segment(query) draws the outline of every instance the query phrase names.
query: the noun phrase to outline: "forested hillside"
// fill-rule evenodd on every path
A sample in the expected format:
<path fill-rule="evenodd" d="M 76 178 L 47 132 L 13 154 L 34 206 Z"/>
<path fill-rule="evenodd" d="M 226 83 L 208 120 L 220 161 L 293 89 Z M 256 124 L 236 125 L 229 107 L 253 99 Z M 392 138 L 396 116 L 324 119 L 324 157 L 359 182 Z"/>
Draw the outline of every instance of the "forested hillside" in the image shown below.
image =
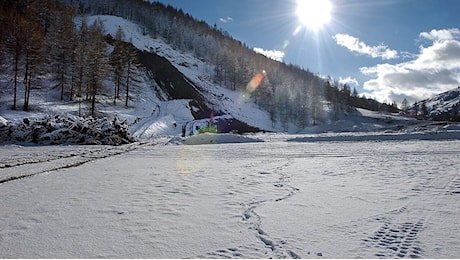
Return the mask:
<path fill-rule="evenodd" d="M 359 96 L 356 90 L 328 79 L 322 78 L 307 70 L 270 59 L 253 51 L 243 43 L 234 39 L 227 33 L 194 18 L 173 7 L 156 2 L 151 3 L 141 0 L 7 0 L 2 2 L 0 10 L 0 58 L 2 74 L 9 79 L 13 97 L 12 109 L 30 110 L 29 96 L 47 88 L 51 77 L 54 88 L 60 88 L 60 100 L 81 103 L 91 115 L 96 116 L 95 106 L 100 95 L 109 96 L 116 106 L 119 102 L 128 108 L 129 92 L 140 78 L 135 75 L 135 67 L 140 66 L 134 47 L 129 42 L 129 35 L 121 27 L 115 35 L 106 35 L 102 22 L 88 23 L 83 16 L 91 14 L 105 14 L 119 16 L 139 24 L 143 29 L 143 33 L 154 38 L 160 38 L 174 48 L 192 54 L 209 65 L 208 76 L 217 84 L 236 91 L 245 91 L 248 83 L 255 74 L 265 71 L 265 76 L 260 86 L 249 97 L 260 107 L 269 113 L 272 120 L 286 126 L 291 122 L 300 128 L 337 119 L 340 114 L 350 107 L 359 107 L 375 110 L 398 111 L 396 105 L 381 104 L 374 100 Z"/>

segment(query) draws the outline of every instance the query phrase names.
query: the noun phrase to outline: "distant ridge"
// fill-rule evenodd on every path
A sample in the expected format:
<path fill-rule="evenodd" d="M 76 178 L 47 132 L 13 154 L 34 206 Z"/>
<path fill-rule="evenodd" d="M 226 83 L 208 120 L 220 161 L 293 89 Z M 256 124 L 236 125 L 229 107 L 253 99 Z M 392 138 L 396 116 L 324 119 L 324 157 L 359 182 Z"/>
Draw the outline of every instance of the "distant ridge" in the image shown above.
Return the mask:
<path fill-rule="evenodd" d="M 415 115 L 420 118 L 438 121 L 452 121 L 459 122 L 460 120 L 459 112 L 460 106 L 460 86 L 456 88 L 439 94 L 431 98 L 427 99 L 417 102 L 409 108 L 409 112 Z"/>

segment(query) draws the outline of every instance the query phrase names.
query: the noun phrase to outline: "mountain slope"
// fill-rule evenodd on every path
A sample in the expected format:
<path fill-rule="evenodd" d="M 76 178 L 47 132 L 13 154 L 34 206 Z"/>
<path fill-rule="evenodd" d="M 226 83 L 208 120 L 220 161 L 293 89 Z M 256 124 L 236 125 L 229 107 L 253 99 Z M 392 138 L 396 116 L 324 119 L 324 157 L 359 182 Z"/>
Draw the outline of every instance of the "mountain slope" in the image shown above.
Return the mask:
<path fill-rule="evenodd" d="M 119 26 L 130 33 L 130 41 L 139 51 L 138 60 L 144 67 L 149 78 L 155 82 L 154 91 L 160 100 L 167 103 L 171 100 L 184 100 L 182 109 L 189 109 L 195 120 L 204 119 L 205 124 L 214 114 L 219 132 L 236 131 L 240 133 L 262 131 L 273 131 L 272 123 L 267 113 L 259 109 L 256 105 L 249 101 L 242 102 L 241 93 L 220 87 L 213 83 L 207 74 L 210 65 L 198 59 L 194 58 L 191 54 L 183 53 L 172 48 L 159 39 L 153 39 L 148 35 L 142 34 L 142 28 L 136 24 L 116 16 L 90 16 L 87 21 L 92 22 L 97 19 L 101 19 L 105 25 L 106 33 L 114 35 Z M 170 124 L 183 126 L 192 120 L 185 122 L 181 121 Z M 145 119 L 154 122 L 155 116 Z M 181 113 L 178 107 L 176 112 L 172 113 L 174 118 L 174 113 Z"/>
<path fill-rule="evenodd" d="M 460 86 L 456 88 L 437 95 L 431 98 L 417 102 L 413 106 L 409 108 L 409 111 L 414 114 L 423 115 L 428 119 L 439 121 L 460 121 L 459 111 L 460 109 Z"/>
<path fill-rule="evenodd" d="M 129 126 L 130 133 L 139 140 L 168 135 L 189 135 L 194 133 L 203 126 L 207 125 L 212 116 L 219 132 L 236 132 L 241 133 L 262 131 L 275 131 L 268 113 L 258 108 L 252 101 L 243 98 L 240 92 L 228 90 L 213 83 L 208 74 L 212 70 L 211 66 L 189 54 L 175 50 L 169 45 L 158 39 L 154 39 L 144 33 L 141 27 L 120 17 L 112 16 L 89 16 L 87 20 L 89 25 L 98 19 L 102 20 L 105 28 L 105 34 L 114 36 L 119 27 L 129 33 L 129 42 L 137 48 L 139 60 L 142 65 L 136 69 L 140 80 L 132 89 L 129 96 L 130 102 L 130 107 L 113 104 L 113 97 L 105 94 L 98 94 L 96 108 L 100 117 L 106 117 L 109 122 L 114 118 L 125 120 Z M 18 129 L 22 129 L 23 120 L 42 122 L 44 118 L 56 115 L 65 118 L 72 118 L 63 115 L 68 114 L 75 115 L 86 114 L 85 106 L 78 99 L 73 101 L 61 101 L 54 80 L 50 77 L 44 77 L 39 91 L 33 89 L 31 97 L 31 110 L 27 112 L 22 111 L 10 110 L 8 105 L 12 103 L 12 89 L 6 75 L 0 79 L 1 91 L 0 115 L 4 126 L 19 125 Z M 109 76 L 104 82 L 104 93 L 112 93 L 114 82 Z M 26 128 L 20 139 L 26 141 L 31 135 Z M 78 26 L 80 21 L 76 20 Z"/>
<path fill-rule="evenodd" d="M 88 17 L 88 23 L 92 23 L 99 18 L 104 24 L 106 34 L 115 35 L 119 27 L 129 33 L 129 43 L 136 47 L 141 65 L 136 72 L 142 79 L 130 93 L 130 106 L 126 107 L 113 104 L 113 97 L 106 95 L 98 95 L 97 109 L 101 116 L 105 116 L 109 122 L 121 122 L 129 126 L 129 133 L 138 140 L 146 140 L 161 136 L 189 136 L 202 130 L 212 120 L 220 133 L 235 132 L 240 133 L 266 131 L 279 132 L 304 133 L 342 132 L 347 131 L 358 132 L 379 131 L 398 131 L 415 123 L 407 118 L 381 113 L 371 113 L 366 110 L 360 110 L 339 116 L 338 121 L 325 124 L 312 126 L 301 129 L 292 123 L 288 123 L 288 127 L 281 122 L 274 122 L 268 112 L 261 109 L 254 103 L 252 98 L 238 91 L 232 91 L 213 82 L 212 77 L 213 66 L 189 53 L 185 53 L 175 49 L 161 40 L 153 38 L 144 32 L 141 26 L 119 17 L 102 15 Z M 81 104 L 77 101 L 70 102 L 60 101 L 52 79 L 47 79 L 43 85 L 44 90 L 32 95 L 33 108 L 31 112 L 13 111 L 6 108 L 5 104 L 10 104 L 9 95 L 1 95 L 2 103 L 0 107 L 2 125 L 6 126 L 11 121 L 23 122 L 25 117 L 42 122 L 40 118 L 58 115 L 66 121 L 70 118 L 76 122 L 85 122 L 85 120 L 73 119 L 73 115 L 80 114 Z M 446 111 L 452 111 L 458 104 L 458 89 L 435 98 L 427 105 L 446 104 Z M 107 78 L 105 85 L 109 90 L 105 93 L 111 93 L 114 83 L 111 78 Z M 62 114 L 72 114 L 68 118 Z M 68 129 L 58 129 L 62 133 Z M 57 139 L 51 135 L 52 141 Z"/>

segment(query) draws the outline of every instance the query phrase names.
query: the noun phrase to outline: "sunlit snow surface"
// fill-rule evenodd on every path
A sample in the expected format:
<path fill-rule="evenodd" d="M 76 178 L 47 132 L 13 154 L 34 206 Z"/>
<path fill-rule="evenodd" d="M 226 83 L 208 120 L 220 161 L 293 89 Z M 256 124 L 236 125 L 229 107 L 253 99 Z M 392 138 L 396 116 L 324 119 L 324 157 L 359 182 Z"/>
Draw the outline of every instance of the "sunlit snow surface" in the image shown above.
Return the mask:
<path fill-rule="evenodd" d="M 120 147 L 98 146 L 0 146 L 0 258 L 232 258 L 381 258 L 456 258 L 460 252 L 460 208 L 459 141 L 413 141 L 307 142 L 282 135 L 256 135 L 253 140 L 262 139 L 266 142 L 187 145 L 164 138 L 148 143 L 137 143 Z"/>

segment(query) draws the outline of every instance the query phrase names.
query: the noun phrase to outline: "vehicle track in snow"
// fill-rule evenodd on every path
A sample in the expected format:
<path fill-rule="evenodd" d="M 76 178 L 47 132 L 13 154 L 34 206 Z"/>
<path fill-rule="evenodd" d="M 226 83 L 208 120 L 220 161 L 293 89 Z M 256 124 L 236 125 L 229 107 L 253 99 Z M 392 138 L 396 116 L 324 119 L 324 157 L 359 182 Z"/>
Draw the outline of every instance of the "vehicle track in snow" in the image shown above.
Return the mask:
<path fill-rule="evenodd" d="M 162 141 L 157 142 L 134 143 L 121 146 L 86 146 L 84 150 L 79 150 L 77 145 L 74 149 L 78 151 L 68 150 L 70 147 L 65 147 L 66 149 L 63 154 L 57 153 L 43 154 L 39 153 L 31 155 L 29 154 L 21 158 L 14 157 L 3 159 L 5 160 L 0 166 L 0 184 L 41 174 L 62 169 L 76 167 L 92 161 L 118 155 L 132 151 L 146 145 L 154 145 Z M 56 145 L 56 150 L 59 151 L 60 147 Z"/>
<path fill-rule="evenodd" d="M 399 215 L 403 215 L 408 211 L 409 211 L 407 207 L 401 207 L 401 208 L 389 211 L 387 214 L 383 214 L 379 216 L 376 216 L 374 220 L 380 222 L 380 227 L 370 236 L 362 240 L 364 244 L 376 251 L 373 257 L 384 258 L 423 258 L 423 246 L 418 238 L 418 234 L 424 229 L 425 221 L 424 217 L 417 219 L 412 218 L 402 221 L 398 221 Z"/>
<path fill-rule="evenodd" d="M 439 198 L 433 203 L 440 206 L 440 202 L 447 197 L 460 194 L 460 177 L 459 173 L 447 172 L 443 174 L 433 175 L 428 171 L 412 189 L 409 195 L 409 201 L 406 205 L 396 209 L 391 210 L 386 213 L 374 217 L 371 221 L 377 221 L 381 225 L 373 234 L 366 238 L 362 239 L 364 244 L 376 251 L 373 256 L 380 258 L 424 258 L 425 246 L 420 240 L 420 236 L 425 229 L 429 229 L 433 221 L 438 221 L 432 219 L 435 212 L 425 210 L 419 203 L 422 201 L 429 201 L 428 197 L 435 197 Z"/>

